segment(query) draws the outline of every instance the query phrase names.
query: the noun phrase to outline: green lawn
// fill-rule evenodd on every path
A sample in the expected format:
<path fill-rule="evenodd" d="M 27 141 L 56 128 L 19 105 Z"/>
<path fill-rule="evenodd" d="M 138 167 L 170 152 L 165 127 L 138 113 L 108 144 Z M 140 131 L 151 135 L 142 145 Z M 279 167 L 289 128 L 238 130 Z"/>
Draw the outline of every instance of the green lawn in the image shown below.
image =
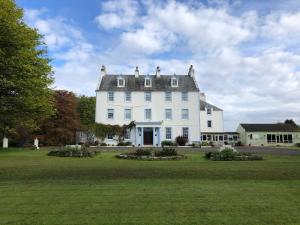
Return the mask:
<path fill-rule="evenodd" d="M 100 154 L 96 157 L 83 159 L 73 158 L 60 158 L 46 156 L 46 151 L 19 150 L 12 149 L 4 151 L 0 149 L 0 224 L 26 224 L 30 225 L 57 224 L 85 224 L 89 225 L 98 224 L 145 224 L 149 225 L 178 224 L 222 224 L 237 225 L 248 224 L 252 225 L 267 224 L 300 224 L 300 156 L 279 156 L 265 155 L 265 161 L 233 162 L 217 162 L 204 160 L 201 153 L 189 153 L 187 159 L 180 161 L 131 161 L 113 158 L 115 153 L 109 152 Z"/>

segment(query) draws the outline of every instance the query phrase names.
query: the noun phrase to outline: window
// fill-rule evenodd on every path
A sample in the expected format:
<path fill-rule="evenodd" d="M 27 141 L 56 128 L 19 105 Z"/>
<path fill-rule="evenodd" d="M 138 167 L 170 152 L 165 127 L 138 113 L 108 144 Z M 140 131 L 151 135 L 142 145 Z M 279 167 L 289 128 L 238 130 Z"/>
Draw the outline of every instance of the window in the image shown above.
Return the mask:
<path fill-rule="evenodd" d="M 172 101 L 172 92 L 168 91 L 166 92 L 165 93 L 165 101 Z"/>
<path fill-rule="evenodd" d="M 147 120 L 151 120 L 152 114 L 151 116 L 152 112 L 151 114 L 151 109 L 145 109 L 145 119 Z"/>
<path fill-rule="evenodd" d="M 146 78 L 145 81 L 145 87 L 151 87 L 151 79 L 150 78 Z"/>
<path fill-rule="evenodd" d="M 110 119 L 114 119 L 114 109 L 107 109 L 107 118 Z"/>
<path fill-rule="evenodd" d="M 219 137 L 220 142 L 221 141 L 223 141 L 223 136 L 221 134 Z"/>
<path fill-rule="evenodd" d="M 124 112 L 125 116 L 124 115 L 125 119 L 126 120 L 131 120 L 131 109 L 125 109 L 125 114 Z"/>
<path fill-rule="evenodd" d="M 149 92 L 145 92 L 145 101 L 147 102 L 151 102 L 151 92 L 147 91 Z"/>
<path fill-rule="evenodd" d="M 249 139 L 252 140 L 253 139 L 253 135 L 251 134 L 249 134 Z"/>
<path fill-rule="evenodd" d="M 124 139 L 128 139 L 126 140 L 130 139 L 130 129 L 127 129 L 125 130 Z"/>
<path fill-rule="evenodd" d="M 212 127 L 212 122 L 213 121 L 209 120 L 207 122 L 207 127 L 210 128 Z"/>
<path fill-rule="evenodd" d="M 114 92 L 110 91 L 108 93 L 108 101 L 114 101 Z"/>
<path fill-rule="evenodd" d="M 125 80 L 123 78 L 119 78 L 118 81 L 118 87 L 125 87 Z"/>
<path fill-rule="evenodd" d="M 172 78 L 171 81 L 171 86 L 174 87 L 178 87 L 178 80 L 176 78 Z"/>
<path fill-rule="evenodd" d="M 189 137 L 189 128 L 185 127 L 183 127 L 182 130 L 182 136 L 188 139 Z"/>
<path fill-rule="evenodd" d="M 202 135 L 202 141 L 206 141 L 207 140 L 207 136 L 206 135 Z"/>
<path fill-rule="evenodd" d="M 108 139 L 112 140 L 114 136 L 115 135 L 111 133 L 107 135 L 107 139 Z"/>
<path fill-rule="evenodd" d="M 131 100 L 131 92 L 125 92 L 125 100 L 126 102 L 130 102 Z"/>
<path fill-rule="evenodd" d="M 207 115 L 211 115 L 211 108 L 207 108 Z"/>
<path fill-rule="evenodd" d="M 287 135 L 288 137 L 288 143 L 293 143 L 293 139 L 291 134 Z"/>
<path fill-rule="evenodd" d="M 188 101 L 188 92 L 182 92 L 182 96 L 181 94 L 182 97 L 182 101 Z"/>
<path fill-rule="evenodd" d="M 267 134 L 267 142 L 270 143 L 276 143 L 276 136 L 272 134 Z"/>
<path fill-rule="evenodd" d="M 182 109 L 182 119 L 187 120 L 189 119 L 189 114 L 188 109 Z"/>
<path fill-rule="evenodd" d="M 166 127 L 166 139 L 172 139 L 172 131 L 170 127 Z"/>
<path fill-rule="evenodd" d="M 165 109 L 165 119 L 167 120 L 171 120 L 172 118 L 172 109 Z"/>

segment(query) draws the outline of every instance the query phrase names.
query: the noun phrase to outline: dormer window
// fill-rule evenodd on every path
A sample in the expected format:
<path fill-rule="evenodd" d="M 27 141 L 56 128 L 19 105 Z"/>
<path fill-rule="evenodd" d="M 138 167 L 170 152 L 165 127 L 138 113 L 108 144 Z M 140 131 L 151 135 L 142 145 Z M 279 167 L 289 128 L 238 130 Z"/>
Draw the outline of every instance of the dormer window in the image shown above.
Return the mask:
<path fill-rule="evenodd" d="M 118 78 L 117 83 L 118 87 L 125 87 L 125 80 L 122 78 Z"/>
<path fill-rule="evenodd" d="M 178 87 L 178 80 L 176 78 L 172 78 L 171 81 L 171 87 Z"/>
<path fill-rule="evenodd" d="M 151 79 L 149 78 L 145 78 L 145 85 L 144 83 L 145 87 L 151 87 L 152 86 L 151 81 Z"/>

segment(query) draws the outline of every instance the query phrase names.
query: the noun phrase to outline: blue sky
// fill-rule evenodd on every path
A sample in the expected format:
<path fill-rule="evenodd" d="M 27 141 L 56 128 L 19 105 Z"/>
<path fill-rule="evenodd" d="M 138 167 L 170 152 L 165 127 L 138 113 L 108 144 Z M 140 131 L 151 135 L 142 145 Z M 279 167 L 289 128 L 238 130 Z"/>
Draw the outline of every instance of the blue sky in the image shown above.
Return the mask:
<path fill-rule="evenodd" d="M 106 1 L 94 0 L 85 1 L 81 0 L 42 0 L 16 0 L 17 4 L 24 9 L 26 22 L 44 35 L 55 72 L 55 80 L 54 88 L 71 90 L 79 94 L 93 95 L 99 78 L 101 65 L 105 64 L 109 73 L 133 73 L 134 67 L 138 65 L 142 74 L 153 74 L 157 65 L 161 67 L 162 74 L 186 74 L 190 64 L 194 65 L 196 72 L 196 78 L 201 91 L 206 93 L 208 102 L 224 109 L 225 130 L 235 130 L 239 122 L 250 123 L 278 122 L 290 117 L 300 123 L 300 19 L 300 0 L 271 1 L 233 1 L 209 0 L 201 1 L 191 0 L 187 1 L 111 0 Z"/>

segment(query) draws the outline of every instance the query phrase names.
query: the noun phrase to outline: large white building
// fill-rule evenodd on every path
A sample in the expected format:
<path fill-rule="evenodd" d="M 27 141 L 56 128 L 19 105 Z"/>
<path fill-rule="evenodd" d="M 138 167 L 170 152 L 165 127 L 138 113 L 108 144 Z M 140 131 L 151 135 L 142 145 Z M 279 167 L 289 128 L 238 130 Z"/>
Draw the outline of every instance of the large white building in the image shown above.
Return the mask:
<path fill-rule="evenodd" d="M 194 77 L 194 70 L 191 65 L 187 75 L 161 75 L 158 66 L 155 75 L 140 75 L 138 67 L 133 75 L 119 75 L 107 74 L 104 65 L 101 70 L 102 74 L 96 92 L 96 123 L 116 125 L 121 125 L 128 124 L 132 121 L 134 121 L 135 126 L 125 134 L 125 141 L 129 141 L 136 146 L 160 146 L 162 140 L 168 140 L 175 141 L 176 136 L 185 136 L 189 143 L 200 142 L 200 102 L 199 89 Z M 109 144 L 117 144 L 117 138 L 114 134 L 110 134 L 104 141 Z"/>

